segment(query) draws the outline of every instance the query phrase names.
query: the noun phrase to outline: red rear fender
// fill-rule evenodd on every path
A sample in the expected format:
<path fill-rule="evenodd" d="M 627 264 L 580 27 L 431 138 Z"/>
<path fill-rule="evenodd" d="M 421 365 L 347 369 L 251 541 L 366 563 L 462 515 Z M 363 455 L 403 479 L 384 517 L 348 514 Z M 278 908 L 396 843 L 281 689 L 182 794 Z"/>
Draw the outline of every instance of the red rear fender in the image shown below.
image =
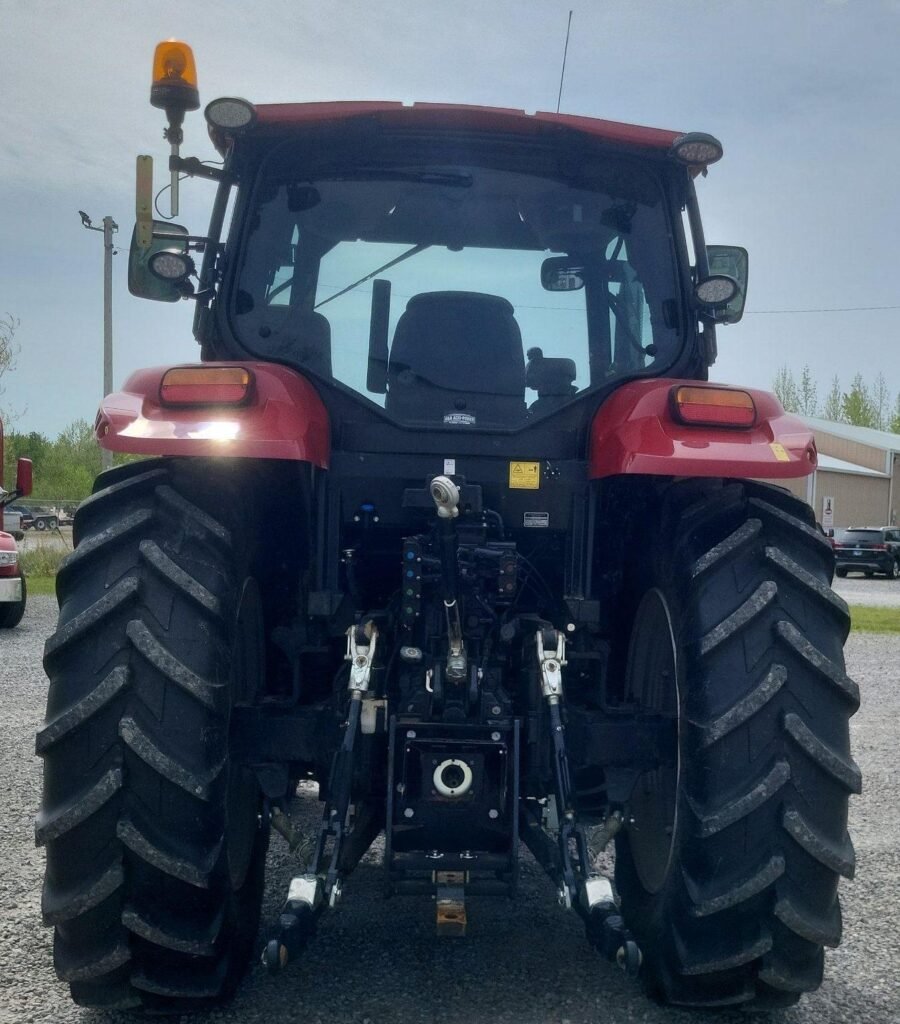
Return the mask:
<path fill-rule="evenodd" d="M 201 363 L 198 367 L 241 365 L 252 371 L 253 380 L 248 399 L 241 405 L 181 406 L 162 405 L 159 386 L 168 366 L 143 369 L 131 374 L 121 390 L 103 398 L 94 427 L 100 446 L 113 451 L 162 456 L 218 456 L 305 461 L 326 469 L 330 454 L 330 430 L 328 414 L 316 390 L 308 380 L 293 370 L 271 363 L 243 362 L 235 363 Z"/>
<path fill-rule="evenodd" d="M 616 390 L 597 412 L 592 423 L 589 450 L 589 476 L 593 479 L 625 474 L 776 479 L 807 476 L 815 470 L 817 463 L 816 445 L 811 432 L 802 421 L 786 413 L 775 396 L 767 392 L 745 389 L 753 398 L 756 408 L 756 423 L 750 428 L 730 428 L 684 425 L 676 421 L 670 408 L 670 392 L 679 384 L 698 386 L 698 382 L 666 379 L 632 381 Z"/>

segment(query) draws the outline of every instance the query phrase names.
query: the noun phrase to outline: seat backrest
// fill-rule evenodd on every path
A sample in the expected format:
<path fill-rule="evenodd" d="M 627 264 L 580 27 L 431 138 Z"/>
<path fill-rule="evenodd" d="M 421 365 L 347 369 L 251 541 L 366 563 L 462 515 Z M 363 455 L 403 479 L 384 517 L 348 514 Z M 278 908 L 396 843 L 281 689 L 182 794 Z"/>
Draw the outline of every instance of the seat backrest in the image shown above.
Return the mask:
<path fill-rule="evenodd" d="M 326 317 L 317 312 L 306 309 L 286 309 L 278 311 L 277 318 L 270 315 L 267 321 L 258 330 L 259 340 L 254 348 L 261 356 L 286 361 L 300 369 L 309 369 L 320 376 L 328 378 L 332 376 L 331 326 Z"/>
<path fill-rule="evenodd" d="M 483 293 L 446 291 L 419 294 L 410 299 L 395 331 L 389 357 L 386 411 L 401 418 L 452 423 L 514 422 L 524 414 L 525 365 L 521 334 L 510 303 L 504 298 Z"/>
<path fill-rule="evenodd" d="M 298 362 L 323 377 L 332 377 L 331 325 L 324 315 L 314 311 L 305 311 L 294 315 L 290 322 L 291 330 L 296 333 L 296 354 L 293 358 Z"/>

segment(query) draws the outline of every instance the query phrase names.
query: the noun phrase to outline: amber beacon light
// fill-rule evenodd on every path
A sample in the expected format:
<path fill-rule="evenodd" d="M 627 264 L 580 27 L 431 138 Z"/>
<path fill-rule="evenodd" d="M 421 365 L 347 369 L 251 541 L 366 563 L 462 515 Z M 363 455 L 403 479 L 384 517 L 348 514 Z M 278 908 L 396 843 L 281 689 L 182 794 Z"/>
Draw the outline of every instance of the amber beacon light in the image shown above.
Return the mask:
<path fill-rule="evenodd" d="M 151 105 L 166 110 L 167 114 L 177 110 L 184 112 L 197 109 L 200 104 L 196 67 L 191 47 L 185 43 L 174 40 L 168 40 L 157 45 L 154 55 L 151 91 Z"/>
<path fill-rule="evenodd" d="M 170 161 L 171 217 L 177 216 L 179 200 L 178 194 L 180 147 L 183 140 L 182 127 L 185 113 L 197 109 L 200 104 L 196 67 L 192 50 L 187 44 L 176 40 L 168 40 L 157 45 L 154 55 L 150 101 L 153 106 L 164 109 L 168 120 L 168 127 L 163 134 L 171 146 Z"/>

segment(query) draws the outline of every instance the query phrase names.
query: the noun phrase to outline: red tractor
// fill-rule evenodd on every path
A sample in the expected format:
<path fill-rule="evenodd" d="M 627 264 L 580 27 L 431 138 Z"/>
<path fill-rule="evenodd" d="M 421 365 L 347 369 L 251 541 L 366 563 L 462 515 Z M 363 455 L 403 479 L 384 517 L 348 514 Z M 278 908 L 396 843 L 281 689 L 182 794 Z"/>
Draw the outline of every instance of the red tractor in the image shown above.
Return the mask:
<path fill-rule="evenodd" d="M 44 759 L 44 793 L 36 837 L 48 849 L 43 918 L 55 928 L 55 967 L 81 1005 L 187 1010 L 230 995 L 255 949 L 270 829 L 288 837 L 299 866 L 261 955 L 273 973 L 286 967 L 340 899 L 354 899 L 353 867 L 382 832 L 385 891 L 433 896 L 439 933 L 464 934 L 471 899 L 515 895 L 522 843 L 548 872 L 548 895 L 583 918 L 589 942 L 642 978 L 652 997 L 681 1006 L 785 1007 L 822 982 L 823 948 L 841 940 L 838 881 L 855 870 L 846 809 L 861 780 L 849 751 L 848 722 L 860 698 L 843 665 L 848 609 L 830 588 L 834 557 L 807 504 L 760 480 L 805 476 L 817 466 L 811 432 L 765 392 L 707 383 L 719 326 L 740 319 L 748 274 L 745 250 L 706 244 L 693 183 L 723 152 L 715 138 L 558 114 L 391 102 L 258 105 L 225 97 L 204 111 L 221 164 L 180 156 L 183 114 L 199 105 L 191 50 L 173 41 L 157 48 L 151 101 L 167 111 L 173 188 L 181 174 L 211 179 L 218 188 L 206 234 L 151 218 L 149 157 L 138 158 L 138 214 L 128 267 L 131 292 L 162 301 L 193 300 L 199 361 L 138 371 L 102 403 L 95 430 L 105 448 L 153 457 L 105 472 L 75 517 L 75 550 L 58 574 L 59 625 L 44 651 L 51 696 L 36 747 Z M 318 782 L 322 825 L 306 836 L 289 814 L 299 780 Z M 615 842 L 615 879 L 597 869 L 599 852 Z"/>
<path fill-rule="evenodd" d="M 12 534 L 5 531 L 4 508 L 20 497 L 30 495 L 32 487 L 32 467 L 30 459 L 22 458 L 17 459 L 16 485 L 13 491 L 7 492 L 3 486 L 4 447 L 2 421 L 0 421 L 0 628 L 13 628 L 21 622 L 25 612 L 27 597 L 26 582 L 19 563 L 19 555 L 16 540 Z"/>

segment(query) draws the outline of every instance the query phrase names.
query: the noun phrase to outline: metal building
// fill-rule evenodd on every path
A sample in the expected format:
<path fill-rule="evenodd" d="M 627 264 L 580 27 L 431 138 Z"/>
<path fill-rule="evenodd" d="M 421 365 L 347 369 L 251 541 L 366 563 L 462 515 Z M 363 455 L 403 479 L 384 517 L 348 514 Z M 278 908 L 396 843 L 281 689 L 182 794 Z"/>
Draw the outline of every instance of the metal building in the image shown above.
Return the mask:
<path fill-rule="evenodd" d="M 896 525 L 900 516 L 900 434 L 814 418 L 803 419 L 814 432 L 819 455 L 818 470 L 808 478 L 783 482 L 797 495 L 805 498 L 814 508 L 817 518 L 826 530 L 833 527 Z"/>

